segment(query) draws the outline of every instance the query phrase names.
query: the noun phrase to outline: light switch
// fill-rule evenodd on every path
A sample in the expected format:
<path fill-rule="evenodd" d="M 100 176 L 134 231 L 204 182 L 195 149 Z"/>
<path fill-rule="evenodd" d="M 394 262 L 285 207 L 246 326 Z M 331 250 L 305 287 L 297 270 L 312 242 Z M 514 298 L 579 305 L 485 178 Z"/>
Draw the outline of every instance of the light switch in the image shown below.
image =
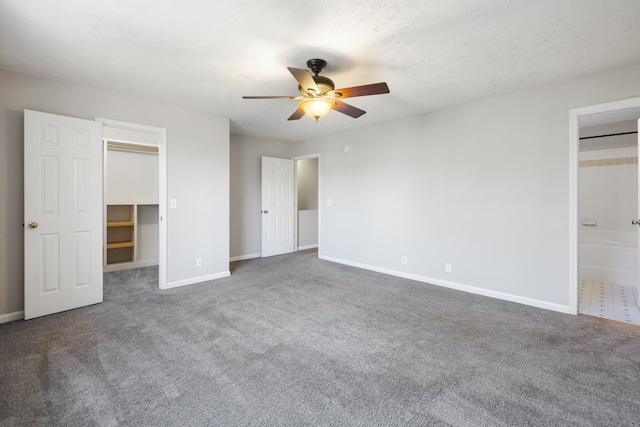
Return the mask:
<path fill-rule="evenodd" d="M 177 208 L 177 200 L 175 199 L 170 199 L 170 208 Z"/>
<path fill-rule="evenodd" d="M 332 206 L 332 199 L 327 199 L 326 204 L 326 206 Z"/>

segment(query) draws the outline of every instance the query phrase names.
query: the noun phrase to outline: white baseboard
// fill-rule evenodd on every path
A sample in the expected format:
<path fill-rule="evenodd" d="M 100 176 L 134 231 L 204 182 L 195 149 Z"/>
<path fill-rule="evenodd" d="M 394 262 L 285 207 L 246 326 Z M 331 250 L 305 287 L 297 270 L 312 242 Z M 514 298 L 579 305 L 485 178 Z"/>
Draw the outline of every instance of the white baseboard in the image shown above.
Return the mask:
<path fill-rule="evenodd" d="M 24 311 L 18 311 L 16 312 L 0 315 L 0 324 L 1 324 L 17 320 L 21 320 L 24 319 Z"/>
<path fill-rule="evenodd" d="M 230 276 L 230 271 L 224 271 L 226 272 L 217 273 L 209 275 L 196 277 L 167 283 L 162 289 L 169 289 L 193 284 L 200 283 Z"/>
<path fill-rule="evenodd" d="M 426 283 L 456 290 L 508 301 L 568 314 L 572 314 L 571 308 L 567 305 L 563 305 L 516 295 L 480 288 L 474 286 L 457 283 L 394 270 L 372 266 L 331 257 L 323 256 L 319 255 L 319 258 L 324 260 L 391 275 Z"/>
<path fill-rule="evenodd" d="M 314 244 L 312 245 L 300 246 L 296 249 L 299 251 L 305 250 L 309 249 L 318 248 L 318 244 Z"/>
<path fill-rule="evenodd" d="M 257 253 L 255 254 L 241 255 L 239 256 L 231 257 L 229 261 L 232 262 L 246 260 L 255 258 L 259 258 L 261 257 L 261 253 Z"/>

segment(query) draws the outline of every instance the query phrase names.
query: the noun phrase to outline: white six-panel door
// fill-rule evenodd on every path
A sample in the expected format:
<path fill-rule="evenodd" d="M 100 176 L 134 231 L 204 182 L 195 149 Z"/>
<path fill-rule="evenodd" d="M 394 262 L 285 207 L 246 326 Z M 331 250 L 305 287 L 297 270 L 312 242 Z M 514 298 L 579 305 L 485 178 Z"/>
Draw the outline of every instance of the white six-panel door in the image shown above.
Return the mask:
<path fill-rule="evenodd" d="M 25 262 L 25 319 L 33 318 L 101 302 L 103 298 L 102 263 L 102 123 L 33 111 L 25 110 L 24 127 L 24 240 Z"/>
<path fill-rule="evenodd" d="M 294 234 L 294 199 L 294 161 L 289 159 L 262 157 L 262 257 L 264 257 L 293 252 L 295 239 Z"/>

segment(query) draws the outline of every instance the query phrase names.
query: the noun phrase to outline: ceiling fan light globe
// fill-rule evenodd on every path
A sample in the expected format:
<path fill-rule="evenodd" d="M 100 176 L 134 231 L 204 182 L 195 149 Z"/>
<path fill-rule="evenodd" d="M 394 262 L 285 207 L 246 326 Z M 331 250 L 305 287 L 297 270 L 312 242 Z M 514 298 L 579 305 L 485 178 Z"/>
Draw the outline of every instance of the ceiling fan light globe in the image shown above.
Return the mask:
<path fill-rule="evenodd" d="M 308 116 L 317 119 L 325 117 L 329 112 L 336 104 L 331 100 L 322 98 L 314 98 L 312 99 L 308 99 L 301 101 L 300 106 Z"/>

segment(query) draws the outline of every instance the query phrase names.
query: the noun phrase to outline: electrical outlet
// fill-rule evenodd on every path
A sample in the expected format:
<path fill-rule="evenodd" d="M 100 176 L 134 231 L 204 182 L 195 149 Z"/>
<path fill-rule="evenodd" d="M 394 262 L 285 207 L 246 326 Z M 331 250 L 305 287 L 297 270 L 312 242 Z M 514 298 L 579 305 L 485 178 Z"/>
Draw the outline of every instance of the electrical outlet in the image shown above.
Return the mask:
<path fill-rule="evenodd" d="M 445 271 L 450 273 L 452 271 L 452 267 L 451 264 L 447 264 L 449 263 L 445 264 Z"/>
<path fill-rule="evenodd" d="M 402 256 L 401 260 L 401 264 L 406 265 L 407 265 L 407 258 L 406 256 Z"/>
<path fill-rule="evenodd" d="M 198 267 L 202 266 L 202 259 L 200 258 L 196 258 L 196 266 Z"/>

